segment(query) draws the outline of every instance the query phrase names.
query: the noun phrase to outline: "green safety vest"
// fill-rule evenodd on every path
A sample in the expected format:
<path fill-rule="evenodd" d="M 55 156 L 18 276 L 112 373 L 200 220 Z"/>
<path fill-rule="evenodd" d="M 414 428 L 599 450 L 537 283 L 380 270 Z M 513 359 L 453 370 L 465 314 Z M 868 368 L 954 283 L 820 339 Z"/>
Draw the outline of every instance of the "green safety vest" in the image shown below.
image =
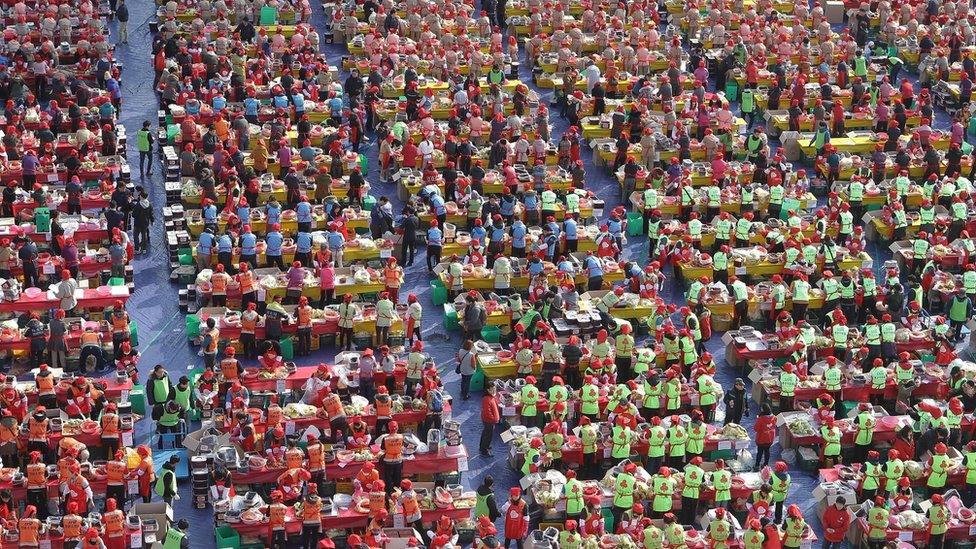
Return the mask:
<path fill-rule="evenodd" d="M 740 280 L 736 280 L 732 285 L 735 296 L 736 303 L 737 302 L 745 301 L 748 297 L 748 288 L 746 284 Z"/>
<path fill-rule="evenodd" d="M 666 439 L 666 432 L 663 426 L 651 426 L 648 441 L 648 457 L 654 458 L 664 456 L 664 443 Z"/>
<path fill-rule="evenodd" d="M 969 298 L 958 299 L 958 296 L 953 296 L 950 307 L 949 314 L 949 320 L 956 322 L 964 322 L 968 319 L 967 315 L 967 311 L 969 303 Z"/>
<path fill-rule="evenodd" d="M 782 203 L 785 191 L 781 185 L 775 185 L 769 188 L 769 203 L 778 205 Z"/>
<path fill-rule="evenodd" d="M 157 424 L 168 427 L 173 427 L 179 424 L 180 418 L 180 412 L 172 413 L 168 412 L 163 412 Z"/>
<path fill-rule="evenodd" d="M 744 549 L 762 549 L 765 538 L 765 534 L 760 530 L 749 529 L 744 532 L 743 538 Z"/>
<path fill-rule="evenodd" d="M 695 199 L 693 186 L 687 185 L 682 187 L 681 200 L 682 205 L 687 206 L 692 205 Z"/>
<path fill-rule="evenodd" d="M 870 371 L 871 383 L 872 389 L 884 389 L 887 383 L 887 369 L 883 366 L 875 366 Z"/>
<path fill-rule="evenodd" d="M 867 324 L 865 327 L 865 334 L 866 344 L 870 346 L 873 345 L 881 345 L 881 328 L 876 324 Z"/>
<path fill-rule="evenodd" d="M 742 93 L 740 98 L 741 104 L 741 112 L 746 113 L 750 113 L 755 110 L 754 97 L 754 93 L 752 89 L 746 88 Z"/>
<path fill-rule="evenodd" d="M 832 338 L 833 336 L 834 347 L 846 347 L 848 342 L 849 328 L 848 326 L 839 324 L 832 327 Z"/>
<path fill-rule="evenodd" d="M 817 247 L 811 244 L 804 247 L 803 250 L 804 261 L 809 264 L 815 264 L 819 251 Z"/>
<path fill-rule="evenodd" d="M 976 271 L 965 271 L 962 275 L 963 286 L 966 293 L 969 294 L 976 293 Z"/>
<path fill-rule="evenodd" d="M 175 471 L 164 468 L 157 480 L 154 488 L 157 495 L 162 496 L 168 491 L 175 494 L 177 491 L 176 478 Z"/>
<path fill-rule="evenodd" d="M 581 544 L 581 538 L 579 534 L 575 532 L 571 532 L 567 530 L 564 530 L 560 532 L 558 541 L 560 549 L 578 549 Z"/>
<path fill-rule="evenodd" d="M 565 198 L 566 205 L 566 209 L 568 213 L 579 213 L 580 211 L 579 207 L 580 201 L 579 196 L 575 193 L 569 193 Z"/>
<path fill-rule="evenodd" d="M 930 535 L 937 535 L 944 534 L 948 529 L 947 523 L 949 516 L 949 511 L 943 503 L 938 505 L 933 505 L 929 508 L 928 515 L 930 526 Z"/>
<path fill-rule="evenodd" d="M 714 500 L 718 502 L 731 500 L 731 492 L 732 476 L 728 470 L 723 469 L 714 471 L 712 475 L 712 482 L 716 492 Z"/>
<path fill-rule="evenodd" d="M 747 240 L 752 227 L 752 222 L 747 219 L 743 217 L 738 220 L 736 224 L 736 238 L 739 240 Z"/>
<path fill-rule="evenodd" d="M 798 381 L 796 374 L 784 371 L 780 373 L 779 380 L 781 396 L 788 397 L 794 397 L 796 385 Z"/>
<path fill-rule="evenodd" d="M 863 411 L 857 415 L 856 420 L 858 427 L 855 444 L 864 446 L 872 444 L 873 437 L 874 421 L 873 412 Z"/>
<path fill-rule="evenodd" d="M 966 477 L 966 484 L 976 484 L 976 452 L 968 452 L 965 454 L 966 462 L 966 468 L 967 472 Z"/>
<path fill-rule="evenodd" d="M 913 259 L 924 259 L 926 255 L 929 248 L 929 241 L 919 238 L 914 240 L 913 245 Z"/>
<path fill-rule="evenodd" d="M 893 343 L 895 340 L 896 327 L 895 327 L 894 323 L 889 322 L 881 324 L 881 329 L 882 343 Z"/>
<path fill-rule="evenodd" d="M 190 410 L 191 406 L 191 402 L 192 388 L 188 385 L 186 389 L 180 390 L 178 384 L 174 389 L 174 400 L 183 407 L 184 410 Z"/>
<path fill-rule="evenodd" d="M 933 224 L 935 219 L 936 212 L 934 206 L 931 206 L 927 208 L 924 207 L 920 209 L 920 222 L 924 225 L 929 224 Z"/>
<path fill-rule="evenodd" d="M 673 426 L 668 429 L 668 439 L 670 443 L 669 456 L 684 456 L 686 449 L 687 435 L 683 427 L 679 426 Z"/>
<path fill-rule="evenodd" d="M 713 266 L 715 271 L 726 271 L 728 268 L 728 254 L 721 251 L 717 251 L 713 256 Z"/>
<path fill-rule="evenodd" d="M 695 240 L 699 240 L 701 237 L 703 227 L 703 223 L 697 219 L 692 219 L 687 223 L 689 235 Z"/>
<path fill-rule="evenodd" d="M 644 541 L 643 544 L 644 549 L 661 549 L 663 546 L 663 532 L 658 528 L 652 524 L 646 527 L 643 531 L 643 537 Z"/>
<path fill-rule="evenodd" d="M 588 415 L 593 415 L 599 413 L 599 407 L 598 403 L 599 395 L 599 390 L 595 385 L 587 384 L 582 387 L 581 402 L 582 400 L 581 409 L 582 413 Z"/>
<path fill-rule="evenodd" d="M 822 282 L 822 288 L 824 292 L 826 301 L 827 300 L 839 299 L 838 285 L 839 286 L 838 282 L 832 278 L 824 278 Z"/>
<path fill-rule="evenodd" d="M 531 466 L 535 463 L 535 459 L 540 455 L 539 449 L 534 448 L 530 447 L 526 452 L 523 464 L 521 468 L 521 471 L 524 477 L 531 474 Z"/>
<path fill-rule="evenodd" d="M 476 519 L 482 516 L 488 516 L 490 512 L 488 505 L 488 498 L 494 494 L 482 494 L 478 493 L 476 499 L 476 503 L 474 511 Z"/>
<path fill-rule="evenodd" d="M 853 230 L 853 215 L 848 211 L 842 211 L 839 216 L 840 224 L 839 232 L 842 234 L 850 234 Z"/>
<path fill-rule="evenodd" d="M 708 206 L 713 207 L 719 207 L 721 203 L 721 190 L 719 187 L 712 185 L 707 190 L 708 202 Z"/>
<path fill-rule="evenodd" d="M 860 181 L 854 180 L 856 181 L 852 181 L 849 187 L 849 200 L 853 202 L 862 201 L 863 197 L 864 185 Z"/>
<path fill-rule="evenodd" d="M 946 485 L 947 477 L 947 473 L 950 463 L 948 456 L 944 455 L 936 454 L 932 456 L 932 463 L 931 472 L 927 481 L 927 487 L 940 488 Z"/>
<path fill-rule="evenodd" d="M 674 488 L 674 485 L 669 478 L 665 478 L 660 475 L 655 475 L 653 482 L 653 495 L 652 510 L 656 512 L 666 512 L 671 510 L 673 505 L 672 497 Z"/>
<path fill-rule="evenodd" d="M 614 485 L 613 502 L 613 507 L 621 507 L 625 509 L 629 509 L 634 506 L 634 485 L 637 482 L 633 475 L 626 473 L 620 473 Z"/>
<path fill-rule="evenodd" d="M 688 438 L 687 437 L 686 451 L 691 454 L 696 455 L 703 453 L 704 449 L 704 440 L 707 434 L 707 427 L 703 424 L 696 424 L 692 423 L 687 430 Z"/>
<path fill-rule="evenodd" d="M 753 201 L 753 190 L 744 188 L 740 192 L 740 203 L 743 205 L 752 205 Z"/>
<path fill-rule="evenodd" d="M 791 484 L 791 476 L 787 473 L 782 473 L 783 477 L 780 477 L 780 473 L 773 472 L 770 477 L 770 481 L 772 489 L 771 495 L 774 503 L 785 501 Z"/>
<path fill-rule="evenodd" d="M 617 425 L 612 429 L 612 446 L 611 457 L 615 459 L 623 459 L 630 456 L 630 446 L 632 435 L 632 431 L 628 428 Z"/>
<path fill-rule="evenodd" d="M 841 297 L 844 299 L 853 299 L 855 294 L 856 286 L 853 280 L 851 280 L 846 284 L 843 282 L 840 283 Z"/>
<path fill-rule="evenodd" d="M 882 507 L 873 507 L 868 513 L 868 521 L 869 525 L 868 534 L 869 539 L 882 540 L 886 538 L 889 521 L 889 514 L 888 510 Z"/>
<path fill-rule="evenodd" d="M 564 492 L 566 500 L 566 510 L 567 514 L 577 514 L 581 512 L 584 506 L 583 497 L 583 490 L 580 481 L 576 479 L 569 479 L 564 486 Z"/>
<path fill-rule="evenodd" d="M 966 203 L 962 202 L 956 202 L 952 204 L 952 212 L 954 221 L 958 221 L 965 220 L 968 216 Z"/>
<path fill-rule="evenodd" d="M 897 484 L 903 475 L 904 473 L 904 462 L 899 459 L 894 460 L 888 460 L 885 464 L 885 476 L 886 480 L 885 485 L 885 490 L 892 492 L 897 490 Z"/>
<path fill-rule="evenodd" d="M 821 429 L 821 435 L 824 440 L 824 456 L 835 456 L 840 454 L 841 450 L 841 433 L 836 427 L 830 428 L 824 425 Z"/>
<path fill-rule="evenodd" d="M 520 396 L 522 405 L 522 416 L 533 417 L 537 415 L 537 408 L 539 397 L 538 389 L 533 385 L 529 384 L 522 387 Z"/>
<path fill-rule="evenodd" d="M 173 527 L 168 529 L 163 545 L 163 549 L 180 549 L 182 545 L 182 542 L 186 534 Z"/>
<path fill-rule="evenodd" d="M 876 296 L 876 280 L 872 277 L 865 277 L 862 281 L 862 285 L 863 293 L 865 297 L 872 296 Z"/>
<path fill-rule="evenodd" d="M 690 464 L 685 466 L 684 473 L 684 485 L 681 496 L 696 499 L 700 497 L 700 488 L 703 482 L 704 471 L 700 467 Z"/>
<path fill-rule="evenodd" d="M 136 132 L 137 142 L 137 149 L 141 152 L 150 152 L 151 146 L 149 139 L 151 133 L 147 130 L 140 130 Z"/>
<path fill-rule="evenodd" d="M 658 203 L 658 195 L 656 190 L 652 188 L 644 189 L 643 196 L 644 208 L 652 210 L 657 207 Z"/>
<path fill-rule="evenodd" d="M 546 190 L 541 195 L 541 205 L 543 210 L 554 210 L 556 204 L 557 198 L 556 193 L 550 190 Z"/>
<path fill-rule="evenodd" d="M 645 380 L 644 385 L 645 398 L 644 399 L 644 407 L 654 409 L 660 408 L 660 398 L 662 391 L 662 386 L 660 380 L 657 384 L 652 385 Z"/>
<path fill-rule="evenodd" d="M 842 371 L 838 366 L 828 367 L 824 373 L 825 385 L 827 391 L 837 391 L 842 389 Z"/>
<path fill-rule="evenodd" d="M 169 385 L 168 376 L 165 376 L 153 382 L 153 391 L 156 403 L 163 403 L 167 401 L 169 396 Z"/>
<path fill-rule="evenodd" d="M 880 485 L 880 480 L 882 476 L 882 469 L 880 464 L 867 462 L 865 465 L 865 475 L 862 487 L 865 490 L 876 490 Z"/>
<path fill-rule="evenodd" d="M 785 264 L 789 267 L 795 265 L 801 253 L 800 249 L 796 247 L 789 247 L 785 252 Z"/>

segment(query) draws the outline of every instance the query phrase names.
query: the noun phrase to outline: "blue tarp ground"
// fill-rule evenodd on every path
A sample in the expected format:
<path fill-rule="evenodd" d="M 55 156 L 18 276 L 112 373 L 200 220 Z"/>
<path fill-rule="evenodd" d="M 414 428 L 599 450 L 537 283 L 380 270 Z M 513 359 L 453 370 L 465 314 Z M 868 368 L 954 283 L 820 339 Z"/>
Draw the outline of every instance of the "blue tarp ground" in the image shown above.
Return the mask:
<path fill-rule="evenodd" d="M 140 367 L 143 377 L 155 364 L 163 364 L 176 379 L 202 362 L 186 341 L 183 317 L 178 309 L 177 288 L 169 282 L 168 256 L 164 244 L 162 211 L 165 201 L 161 168 L 157 165 L 154 176 L 141 181 L 150 194 L 159 220 L 152 231 L 153 253 L 139 257 L 135 263 L 136 290 L 129 302 L 129 311 L 140 327 L 142 360 Z M 130 45 L 119 45 L 117 53 L 125 68 L 123 84 L 124 100 L 121 118 L 130 135 L 134 135 L 144 120 L 156 122 L 158 105 L 152 87 L 151 39 L 148 22 L 155 12 L 153 2 L 141 1 L 131 3 Z M 423 335 L 452 395 L 459 396 L 459 379 L 453 372 L 455 354 L 460 342 L 459 333 L 445 333 L 442 327 L 442 314 L 430 301 L 429 280 L 422 251 L 413 266 L 407 269 L 403 294 L 416 293 L 425 307 Z M 488 472 L 495 477 L 499 494 L 518 482 L 517 474 L 509 469 L 505 461 L 506 451 L 496 440 L 493 460 L 473 456 L 469 461 L 470 471 L 463 476 L 463 485 L 473 490 Z M 206 548 L 214 546 L 212 515 L 210 511 L 191 509 L 188 484 L 181 485 L 183 499 L 177 502 L 175 516 L 189 519 L 192 547 Z M 479 399 L 476 395 L 468 402 L 456 401 L 454 417 L 462 422 L 464 438 L 474 451 L 480 434 Z M 605 169 L 593 167 L 587 150 L 584 155 L 588 176 L 587 187 L 606 200 L 609 206 L 619 203 L 619 191 Z M 810 495 L 815 483 L 814 475 L 793 470 L 794 483 L 788 502 L 799 504 L 808 520 L 815 522 L 814 503 Z M 370 159 L 369 179 L 375 194 L 389 196 L 396 208 L 399 203 L 392 185 L 379 183 L 375 144 L 366 149 Z M 736 375 L 723 361 L 724 349 L 717 337 L 707 345 L 720 366 L 717 378 L 725 387 L 730 387 Z M 646 238 L 631 238 L 624 256 L 642 259 L 647 255 Z M 330 350 L 324 350 L 300 362 L 313 363 L 332 360 L 335 354 Z M 337 64 L 345 50 L 342 46 L 325 45 L 331 62 Z M 681 292 L 670 280 L 666 291 L 670 301 L 680 304 L 683 300 Z M 147 440 L 152 430 L 151 421 L 145 420 L 138 425 L 138 441 Z M 558 137 L 566 128 L 565 121 L 553 117 L 554 135 Z M 139 161 L 134 139 L 129 142 L 129 158 L 133 162 Z M 321 29 L 323 14 L 320 6 L 314 5 L 314 20 Z M 133 164 L 134 181 L 138 179 L 138 167 Z M 873 246 L 872 253 L 886 254 Z M 523 81 L 529 82 L 529 74 L 522 74 Z M 752 419 L 748 418 L 746 427 L 751 428 Z M 778 455 L 778 448 L 774 448 L 774 460 Z M 947 120 L 942 112 L 942 125 Z"/>

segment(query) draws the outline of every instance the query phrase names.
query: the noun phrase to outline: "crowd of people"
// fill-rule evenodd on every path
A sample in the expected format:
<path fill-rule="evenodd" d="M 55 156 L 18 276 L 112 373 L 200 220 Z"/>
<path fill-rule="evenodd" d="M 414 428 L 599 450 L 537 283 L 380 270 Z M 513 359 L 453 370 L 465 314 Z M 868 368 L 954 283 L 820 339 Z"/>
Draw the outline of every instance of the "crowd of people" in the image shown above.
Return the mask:
<path fill-rule="evenodd" d="M 973 196 L 972 15 L 967 3 L 882 1 L 844 6 L 778 2 L 592 2 L 371 0 L 326 4 L 324 25 L 306 3 L 164 4 L 153 44 L 155 86 L 167 118 L 164 144 L 176 153 L 198 302 L 201 369 L 173 384 L 160 366 L 145 387 L 159 431 L 180 438 L 198 415 L 229 436 L 252 462 L 250 471 L 215 470 L 210 495 L 214 508 L 237 496 L 234 485 L 263 485 L 260 529 L 228 524 L 273 546 L 332 547 L 331 527 L 344 531 L 350 547 L 381 547 L 400 523 L 417 532 L 408 547 L 522 547 L 531 539 L 568 549 L 594 546 L 797 548 L 813 543 L 887 546 L 901 540 L 932 547 L 968 540 L 976 462 L 970 415 L 976 411 L 976 366 L 960 358 L 976 295 L 970 220 Z M 448 474 L 422 487 L 419 464 L 449 458 L 448 471 L 462 471 L 450 452 L 457 440 L 429 447 L 433 434 L 457 429 L 449 413 L 481 389 L 479 455 L 493 461 L 503 428 L 519 484 L 495 486 L 496 471 L 478 485 L 471 513 L 447 499 Z M 399 291 L 429 285 L 433 306 L 444 311 L 444 328 L 463 333 L 455 362 L 461 388 L 453 402 L 435 363 L 445 358 L 425 344 L 425 294 Z M 335 527 L 324 510 L 336 479 L 353 479 L 349 522 Z M 791 484 L 801 469 L 818 470 L 822 487 L 814 505 Z M 140 173 L 151 174 L 153 140 L 139 132 Z M 346 45 L 340 67 L 328 62 L 333 41 Z M 335 361 L 316 360 L 315 351 L 335 343 Z M 338 472 L 332 464 L 348 451 L 355 468 Z M 122 207 L 124 224 L 153 218 Z M 421 252 L 427 269 L 412 267 Z"/>

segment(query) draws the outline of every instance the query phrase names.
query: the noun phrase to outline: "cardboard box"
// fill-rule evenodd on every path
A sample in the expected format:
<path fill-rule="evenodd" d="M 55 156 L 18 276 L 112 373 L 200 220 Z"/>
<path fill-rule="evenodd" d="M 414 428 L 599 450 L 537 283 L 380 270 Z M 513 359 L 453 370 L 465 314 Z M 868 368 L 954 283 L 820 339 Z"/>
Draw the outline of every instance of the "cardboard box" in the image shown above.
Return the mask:
<path fill-rule="evenodd" d="M 414 528 L 384 528 L 383 533 L 388 539 L 384 545 L 384 549 L 405 549 L 408 545 L 411 538 L 419 540 L 422 539 L 419 533 Z"/>
<path fill-rule="evenodd" d="M 826 3 L 826 15 L 828 20 L 831 25 L 835 25 L 844 24 L 845 6 L 843 1 L 832 1 L 828 0 Z"/>

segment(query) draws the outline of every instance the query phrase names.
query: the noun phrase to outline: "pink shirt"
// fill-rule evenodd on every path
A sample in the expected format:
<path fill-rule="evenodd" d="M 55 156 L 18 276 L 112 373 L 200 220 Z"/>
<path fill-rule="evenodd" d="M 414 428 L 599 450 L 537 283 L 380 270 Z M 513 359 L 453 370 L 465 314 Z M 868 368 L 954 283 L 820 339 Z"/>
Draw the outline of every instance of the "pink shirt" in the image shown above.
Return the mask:
<path fill-rule="evenodd" d="M 320 268 L 319 272 L 320 278 L 320 284 L 321 288 L 326 289 L 335 289 L 334 272 L 334 268 L 330 266 L 327 266 Z"/>

